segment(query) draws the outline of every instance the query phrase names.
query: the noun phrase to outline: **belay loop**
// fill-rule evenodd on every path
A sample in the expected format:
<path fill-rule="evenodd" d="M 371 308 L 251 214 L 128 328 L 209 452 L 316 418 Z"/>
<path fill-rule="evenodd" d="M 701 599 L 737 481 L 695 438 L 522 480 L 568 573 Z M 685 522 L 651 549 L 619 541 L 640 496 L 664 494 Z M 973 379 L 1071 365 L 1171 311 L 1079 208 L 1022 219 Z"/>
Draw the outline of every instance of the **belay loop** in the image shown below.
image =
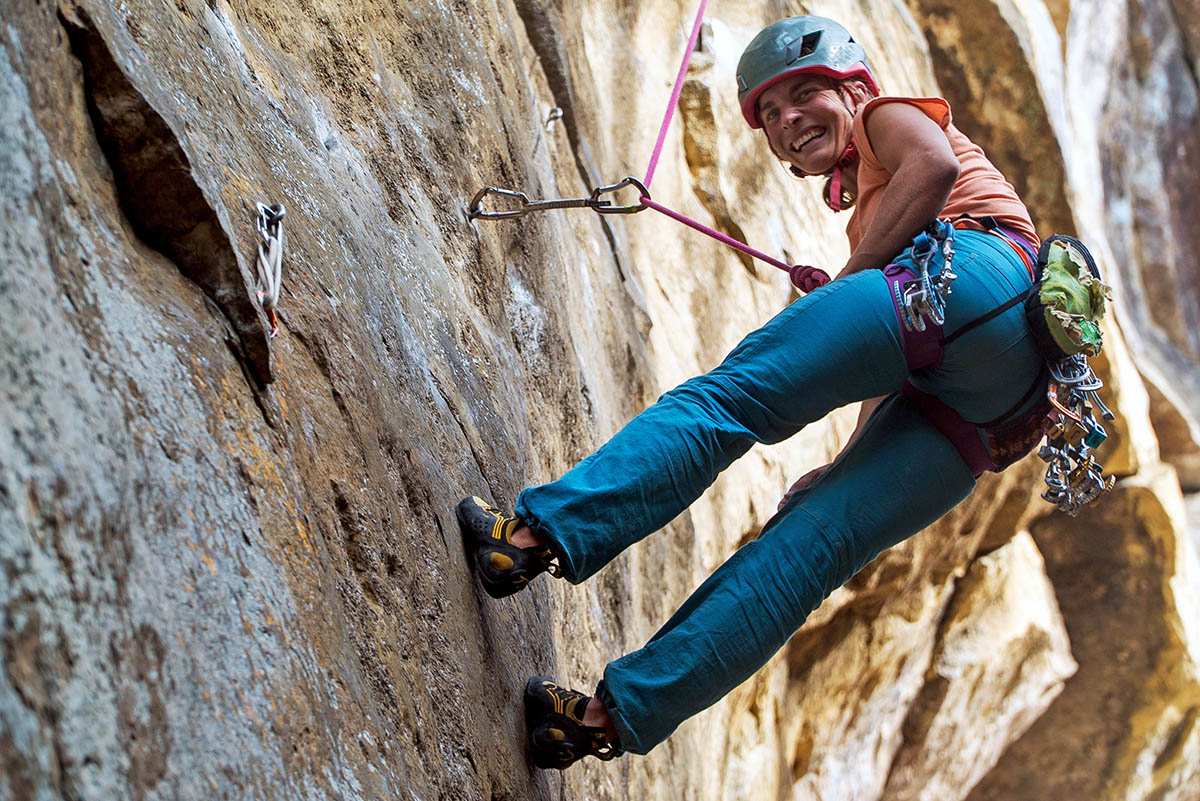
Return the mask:
<path fill-rule="evenodd" d="M 256 228 L 263 240 L 258 246 L 256 296 L 266 315 L 271 327 L 269 334 L 270 338 L 275 338 L 280 330 L 275 310 L 279 299 L 282 282 L 282 264 L 284 248 L 284 238 L 283 219 L 286 213 L 282 204 L 268 205 L 258 202 L 256 206 L 257 213 Z"/>

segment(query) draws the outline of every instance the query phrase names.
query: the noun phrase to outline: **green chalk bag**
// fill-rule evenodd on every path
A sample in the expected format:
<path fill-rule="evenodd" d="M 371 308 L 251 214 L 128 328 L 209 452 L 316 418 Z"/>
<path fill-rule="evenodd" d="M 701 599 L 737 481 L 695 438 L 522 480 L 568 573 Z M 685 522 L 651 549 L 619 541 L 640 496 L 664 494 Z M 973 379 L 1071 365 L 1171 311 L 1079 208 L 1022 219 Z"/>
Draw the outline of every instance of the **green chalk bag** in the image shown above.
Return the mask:
<path fill-rule="evenodd" d="M 1105 313 L 1105 302 L 1111 299 L 1111 288 L 1102 281 L 1095 261 L 1086 247 L 1074 237 L 1055 234 L 1043 241 L 1037 259 L 1038 279 L 1025 301 L 1025 311 L 1028 322 L 1043 357 L 1052 363 L 1073 355 L 1094 356 L 1100 353 L 1103 344 L 1099 323 Z"/>

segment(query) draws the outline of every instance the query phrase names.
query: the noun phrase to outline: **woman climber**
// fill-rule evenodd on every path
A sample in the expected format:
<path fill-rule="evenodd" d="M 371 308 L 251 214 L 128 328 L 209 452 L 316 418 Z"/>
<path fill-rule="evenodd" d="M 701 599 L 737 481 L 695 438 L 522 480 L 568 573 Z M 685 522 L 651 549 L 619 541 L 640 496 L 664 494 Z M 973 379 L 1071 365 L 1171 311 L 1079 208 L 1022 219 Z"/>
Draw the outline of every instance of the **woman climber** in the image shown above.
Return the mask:
<path fill-rule="evenodd" d="M 456 510 L 484 589 L 497 599 L 518 591 L 541 572 L 581 583 L 631 545 L 669 523 L 755 443 L 778 443 L 840 406 L 863 401 L 857 429 L 837 459 L 797 480 L 757 539 L 740 548 L 703 583 L 645 646 L 608 664 L 593 697 L 561 687 L 544 677 L 531 678 L 524 693 L 532 760 L 541 768 L 563 768 L 589 754 L 605 760 L 624 752 L 646 754 L 686 719 L 714 703 L 767 662 L 829 594 L 883 551 L 934 522 L 968 495 L 983 469 L 1001 469 L 1036 443 L 1034 417 L 1046 386 L 1044 367 L 1019 304 L 989 317 L 989 313 L 1031 286 L 1029 252 L 1038 242 L 1028 211 L 1004 177 L 954 125 L 944 99 L 880 96 L 863 50 L 835 21 L 806 15 L 776 22 L 759 33 L 742 55 L 737 74 L 741 112 L 752 129 L 762 129 L 773 154 L 798 176 L 827 176 L 826 201 L 835 211 L 854 206 L 847 229 L 852 255 L 835 280 L 799 299 L 741 342 L 718 367 L 666 393 L 599 449 L 555 482 L 523 490 L 509 518 L 477 498 L 464 499 Z"/>

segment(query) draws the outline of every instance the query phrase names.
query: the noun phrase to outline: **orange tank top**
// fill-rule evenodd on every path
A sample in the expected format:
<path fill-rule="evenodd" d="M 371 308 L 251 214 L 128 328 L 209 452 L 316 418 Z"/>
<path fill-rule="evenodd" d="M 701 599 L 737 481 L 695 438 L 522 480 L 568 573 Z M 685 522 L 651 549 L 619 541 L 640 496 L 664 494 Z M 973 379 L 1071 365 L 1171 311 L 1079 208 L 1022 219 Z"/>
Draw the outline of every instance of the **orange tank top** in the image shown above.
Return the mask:
<path fill-rule="evenodd" d="M 940 218 L 954 218 L 965 212 L 977 217 L 992 216 L 1002 226 L 1025 237 L 1036 247 L 1039 241 L 1028 211 L 1013 187 L 987 158 L 981 148 L 972 142 L 952 124 L 950 106 L 943 98 L 878 97 L 871 100 L 858 111 L 852 125 L 852 137 L 859 154 L 857 202 L 846 230 L 852 251 L 858 246 L 878 207 L 891 176 L 875 155 L 866 132 L 865 123 L 867 115 L 881 104 L 891 102 L 907 103 L 918 108 L 942 127 L 960 164 L 960 174 L 941 213 Z"/>

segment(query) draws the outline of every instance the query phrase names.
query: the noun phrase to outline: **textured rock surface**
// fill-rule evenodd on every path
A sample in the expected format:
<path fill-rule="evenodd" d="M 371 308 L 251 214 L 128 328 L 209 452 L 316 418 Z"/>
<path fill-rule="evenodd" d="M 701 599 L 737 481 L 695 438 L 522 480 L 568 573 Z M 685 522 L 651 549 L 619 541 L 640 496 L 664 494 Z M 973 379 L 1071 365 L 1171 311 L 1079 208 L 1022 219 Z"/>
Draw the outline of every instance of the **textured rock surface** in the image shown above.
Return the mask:
<path fill-rule="evenodd" d="M 1194 673 L 1196 619 L 1180 619 L 1177 609 L 1194 609 L 1194 592 L 1181 577 L 1195 576 L 1194 555 L 1182 533 L 1177 485 L 1170 470 L 1160 469 L 1126 481 L 1107 503 L 1073 520 L 1045 519 L 1033 524 L 1033 535 L 1046 561 L 1079 668 L 1059 699 L 1003 757 L 999 765 L 973 792 L 970 799 L 1020 799 L 1069 795 L 1086 798 L 1194 798 L 1200 785 L 1200 731 L 1196 727 L 1200 698 Z M 1131 637 L 1131 621 L 1137 621 L 1136 633 Z"/>
<path fill-rule="evenodd" d="M 466 566 L 450 509 L 470 490 L 510 505 L 520 487 L 559 475 L 667 387 L 708 367 L 793 297 L 779 272 L 734 256 L 662 217 L 556 212 L 509 223 L 467 222 L 466 201 L 484 183 L 519 188 L 535 196 L 571 196 L 644 169 L 694 8 L 691 2 L 298 2 L 293 9 L 245 0 L 101 1 L 0 5 L 0 798 L 811 799 L 1193 798 L 1200 794 L 1195 566 L 1173 464 L 1185 473 L 1195 450 L 1195 345 L 1196 25 L 1196 3 L 1009 2 L 809 3 L 854 28 L 890 93 L 947 93 L 962 127 L 985 146 L 1029 198 L 1041 231 L 1079 229 L 1114 267 L 1123 296 L 1105 370 L 1122 415 L 1108 461 L 1126 478 L 1110 503 L 1077 521 L 1043 517 L 1035 460 L 982 480 L 973 498 L 934 527 L 883 555 L 831 599 L 762 671 L 647 757 L 540 774 L 526 763 L 516 692 L 533 671 L 589 687 L 608 660 L 642 643 L 706 575 L 769 516 L 787 480 L 830 457 L 853 425 L 847 409 L 775 449 L 754 449 L 681 518 L 579 588 L 546 582 L 502 603 L 483 597 Z M 837 267 L 847 255 L 839 219 L 773 162 L 731 108 L 732 72 L 741 47 L 764 22 L 800 10 L 793 3 L 714 3 L 653 185 L 655 197 L 786 259 Z M 254 201 L 284 203 L 288 244 L 279 338 L 270 341 L 253 296 Z"/>

